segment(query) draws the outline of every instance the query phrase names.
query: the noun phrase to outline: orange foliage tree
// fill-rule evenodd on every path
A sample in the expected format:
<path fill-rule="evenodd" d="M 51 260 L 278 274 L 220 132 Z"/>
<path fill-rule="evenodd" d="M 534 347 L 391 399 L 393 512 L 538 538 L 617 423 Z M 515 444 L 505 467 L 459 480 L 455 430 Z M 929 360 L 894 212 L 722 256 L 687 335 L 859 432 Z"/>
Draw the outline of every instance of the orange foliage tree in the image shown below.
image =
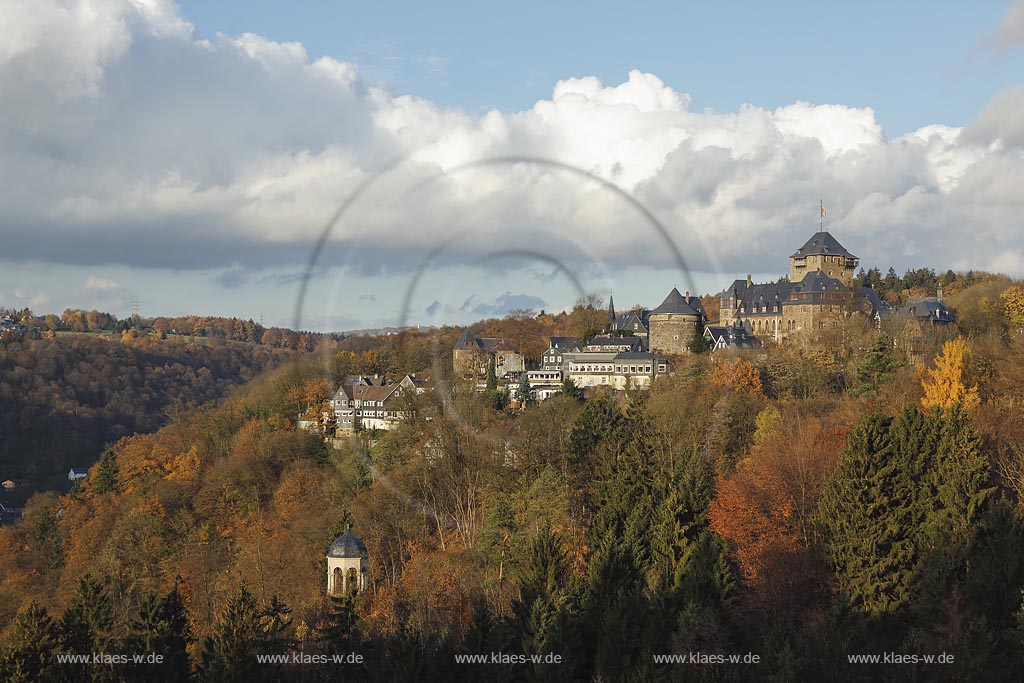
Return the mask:
<path fill-rule="evenodd" d="M 732 476 L 721 481 L 708 511 L 711 527 L 727 541 L 746 584 L 751 588 L 757 602 L 770 609 L 786 604 L 795 604 L 816 582 L 820 570 L 808 551 L 814 540 L 814 517 L 820 492 L 829 474 L 835 468 L 836 456 L 845 438 L 845 431 L 815 419 L 799 419 L 789 421 L 793 428 L 782 430 L 772 430 L 754 447 L 751 457 L 741 462 Z"/>
<path fill-rule="evenodd" d="M 710 378 L 711 385 L 719 388 L 747 394 L 754 397 L 763 395 L 763 387 L 759 371 L 749 362 L 740 358 L 723 360 L 716 362 Z"/>

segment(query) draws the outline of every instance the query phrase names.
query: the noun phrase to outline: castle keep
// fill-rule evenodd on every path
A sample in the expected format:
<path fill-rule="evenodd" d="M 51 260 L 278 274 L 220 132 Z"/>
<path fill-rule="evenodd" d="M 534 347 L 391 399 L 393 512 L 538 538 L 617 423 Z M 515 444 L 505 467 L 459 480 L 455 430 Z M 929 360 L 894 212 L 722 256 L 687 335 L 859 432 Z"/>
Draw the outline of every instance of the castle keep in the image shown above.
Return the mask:
<path fill-rule="evenodd" d="M 814 338 L 826 330 L 838 328 L 840 322 L 852 312 L 864 313 L 877 320 L 884 315 L 886 308 L 873 289 L 859 286 L 854 282 L 854 274 L 860 260 L 842 246 L 835 237 L 823 229 L 815 234 L 791 256 L 788 281 L 757 285 L 750 279 L 734 281 L 720 296 L 720 325 L 741 327 L 758 336 L 779 342 L 788 337 Z"/>

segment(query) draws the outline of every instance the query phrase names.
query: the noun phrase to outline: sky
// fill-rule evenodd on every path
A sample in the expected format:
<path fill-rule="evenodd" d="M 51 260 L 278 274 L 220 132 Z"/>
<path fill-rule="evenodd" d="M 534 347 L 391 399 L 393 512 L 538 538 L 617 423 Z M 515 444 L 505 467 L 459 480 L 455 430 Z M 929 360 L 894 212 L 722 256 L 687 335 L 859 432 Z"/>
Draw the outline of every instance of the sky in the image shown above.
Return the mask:
<path fill-rule="evenodd" d="M 868 267 L 981 269 L 1024 274 L 1024 2 L 788 3 L 469 3 L 215 2 L 151 0 L 0 0 L 0 306 L 47 312 L 77 307 L 147 315 L 207 314 L 235 316 L 303 329 L 339 330 L 407 324 L 464 323 L 517 309 L 562 310 L 583 293 L 614 294 L 617 306 L 658 305 L 670 289 L 718 292 L 737 276 L 772 280 L 787 271 L 787 257 L 819 227 L 819 200 L 827 210 L 825 226 Z"/>

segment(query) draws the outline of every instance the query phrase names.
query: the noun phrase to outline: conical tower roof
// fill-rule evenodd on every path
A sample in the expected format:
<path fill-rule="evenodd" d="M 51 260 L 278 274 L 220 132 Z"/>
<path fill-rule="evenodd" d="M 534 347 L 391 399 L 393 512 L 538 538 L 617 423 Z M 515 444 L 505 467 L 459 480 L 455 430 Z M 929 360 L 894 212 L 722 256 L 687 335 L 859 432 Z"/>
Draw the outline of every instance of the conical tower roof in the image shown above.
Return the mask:
<path fill-rule="evenodd" d="M 674 287 L 661 305 L 652 311 L 651 314 L 678 314 L 699 315 L 699 311 L 689 304 L 684 296 Z"/>
<path fill-rule="evenodd" d="M 819 231 L 813 235 L 806 243 L 791 256 L 791 258 L 801 258 L 814 255 L 823 255 L 840 256 L 853 259 L 857 258 L 842 246 L 835 237 L 826 231 Z"/>

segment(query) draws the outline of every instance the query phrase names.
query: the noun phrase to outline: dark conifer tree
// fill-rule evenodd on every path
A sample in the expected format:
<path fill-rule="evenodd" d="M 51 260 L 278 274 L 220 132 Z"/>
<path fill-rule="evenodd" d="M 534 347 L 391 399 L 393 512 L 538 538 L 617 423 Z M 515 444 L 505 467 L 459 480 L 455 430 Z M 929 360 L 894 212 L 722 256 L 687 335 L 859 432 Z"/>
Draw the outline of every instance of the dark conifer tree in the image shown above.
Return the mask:
<path fill-rule="evenodd" d="M 126 639 L 126 651 L 138 654 L 154 653 L 163 659 L 159 664 L 149 663 L 133 666 L 129 671 L 128 679 L 140 681 L 153 680 L 183 682 L 190 679 L 191 667 L 187 650 L 192 638 L 188 617 L 180 591 L 177 585 L 162 599 L 152 594 L 143 599 L 138 615 L 131 621 Z"/>
<path fill-rule="evenodd" d="M 90 654 L 94 653 L 117 654 L 118 650 L 113 632 L 114 620 L 112 599 L 104 583 L 89 574 L 80 579 L 76 595 L 59 622 L 59 645 L 61 651 L 71 654 Z M 111 681 L 116 679 L 115 664 L 90 663 L 87 667 L 77 664 L 57 665 L 64 680 L 78 680 L 87 669 L 91 681 Z"/>
<path fill-rule="evenodd" d="M 486 376 L 486 391 L 495 391 L 497 388 L 497 381 L 495 359 L 494 355 L 489 355 Z"/>
<path fill-rule="evenodd" d="M 56 674 L 54 663 L 58 645 L 59 631 L 57 625 L 44 608 L 33 601 L 30 605 L 19 612 L 0 646 L 0 680 L 12 683 L 35 683 L 39 681 L 51 680 Z"/>
<path fill-rule="evenodd" d="M 93 483 L 93 488 L 97 494 L 116 493 L 118 489 L 116 456 L 112 449 L 107 449 L 102 454 L 96 468 Z"/>
<path fill-rule="evenodd" d="M 898 357 L 889 338 L 885 335 L 878 335 L 857 366 L 855 383 L 851 391 L 852 395 L 869 395 L 874 393 L 891 375 L 902 363 Z"/>
<path fill-rule="evenodd" d="M 279 626 L 287 612 L 280 609 L 283 605 L 278 602 L 276 612 L 260 609 L 256 599 L 243 583 L 237 596 L 230 600 L 213 633 L 204 643 L 201 661 L 200 676 L 203 681 L 224 681 L 252 683 L 252 681 L 276 680 L 280 678 L 280 665 L 259 662 L 257 655 L 280 653 L 283 631 Z"/>
<path fill-rule="evenodd" d="M 840 588 L 855 608 L 874 615 L 888 614 L 905 605 L 910 598 L 917 555 L 914 535 L 921 522 L 912 475 L 897 456 L 897 447 L 891 435 L 891 420 L 879 414 L 864 419 L 851 435 L 843 452 L 836 472 L 823 493 L 821 501 L 821 518 L 829 540 L 829 553 Z"/>

